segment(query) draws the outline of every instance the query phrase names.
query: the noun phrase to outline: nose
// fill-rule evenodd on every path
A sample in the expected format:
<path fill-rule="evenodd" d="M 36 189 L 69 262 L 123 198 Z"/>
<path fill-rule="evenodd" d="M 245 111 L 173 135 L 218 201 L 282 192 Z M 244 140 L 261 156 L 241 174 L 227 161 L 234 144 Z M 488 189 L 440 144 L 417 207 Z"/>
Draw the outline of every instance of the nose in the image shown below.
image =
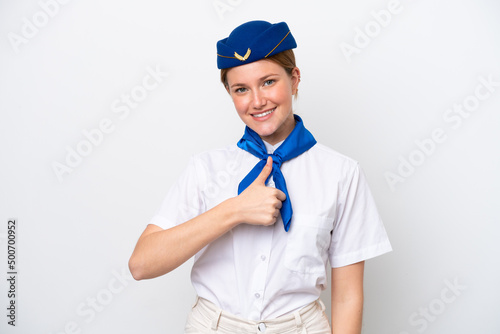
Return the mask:
<path fill-rule="evenodd" d="M 254 90 L 253 97 L 253 107 L 256 109 L 260 109 L 265 106 L 267 102 L 265 97 L 263 93 L 259 90 Z"/>

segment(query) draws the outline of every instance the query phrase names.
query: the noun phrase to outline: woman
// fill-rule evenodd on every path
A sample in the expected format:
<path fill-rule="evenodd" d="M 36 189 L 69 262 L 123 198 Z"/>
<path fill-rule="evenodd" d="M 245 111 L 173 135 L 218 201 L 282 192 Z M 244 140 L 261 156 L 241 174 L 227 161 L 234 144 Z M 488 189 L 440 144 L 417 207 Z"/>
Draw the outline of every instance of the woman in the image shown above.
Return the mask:
<path fill-rule="evenodd" d="M 362 172 L 356 162 L 318 143 L 292 109 L 292 98 L 297 94 L 301 71 L 296 67 L 293 51 L 296 43 L 286 23 L 273 24 L 262 21 L 252 21 L 239 26 L 226 38 L 217 43 L 218 61 L 222 82 L 233 101 L 236 111 L 246 126 L 244 135 L 237 145 L 198 154 L 192 158 L 186 170 L 169 192 L 162 206 L 141 235 L 128 264 L 135 279 L 147 279 L 164 275 L 195 255 L 191 278 L 198 297 L 186 323 L 186 333 L 330 333 L 347 334 L 361 332 L 364 260 L 390 251 L 391 247 Z M 327 285 L 327 262 L 332 267 L 332 324 L 331 329 L 324 311 L 324 306 L 318 298 Z"/>

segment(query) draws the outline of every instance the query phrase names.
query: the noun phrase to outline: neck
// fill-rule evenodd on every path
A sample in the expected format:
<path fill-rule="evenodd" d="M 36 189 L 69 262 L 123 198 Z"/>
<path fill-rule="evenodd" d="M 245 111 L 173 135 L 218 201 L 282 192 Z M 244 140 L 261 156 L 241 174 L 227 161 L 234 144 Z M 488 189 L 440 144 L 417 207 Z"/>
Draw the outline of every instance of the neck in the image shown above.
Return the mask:
<path fill-rule="evenodd" d="M 295 126 L 296 122 L 294 117 L 292 113 L 291 117 L 288 117 L 282 125 L 275 132 L 268 136 L 260 136 L 261 139 L 266 142 L 274 146 L 275 145 L 280 142 L 281 142 L 287 138 L 293 130 Z"/>

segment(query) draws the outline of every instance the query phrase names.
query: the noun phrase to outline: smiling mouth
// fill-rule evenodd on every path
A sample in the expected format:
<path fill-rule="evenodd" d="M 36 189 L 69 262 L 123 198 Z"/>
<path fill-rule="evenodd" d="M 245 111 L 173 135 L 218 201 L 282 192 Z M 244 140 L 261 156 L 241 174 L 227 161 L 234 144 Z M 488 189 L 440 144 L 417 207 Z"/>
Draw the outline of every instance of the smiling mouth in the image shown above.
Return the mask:
<path fill-rule="evenodd" d="M 252 116 L 258 118 L 266 116 L 270 114 L 276 110 L 276 107 L 272 109 L 259 114 L 252 114 Z"/>

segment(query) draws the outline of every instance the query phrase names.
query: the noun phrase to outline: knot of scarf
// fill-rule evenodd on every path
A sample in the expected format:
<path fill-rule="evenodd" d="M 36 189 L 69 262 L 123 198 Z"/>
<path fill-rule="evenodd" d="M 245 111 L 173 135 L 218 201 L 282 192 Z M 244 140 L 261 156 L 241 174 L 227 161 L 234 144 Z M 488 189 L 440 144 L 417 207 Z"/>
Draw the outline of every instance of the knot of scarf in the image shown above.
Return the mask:
<path fill-rule="evenodd" d="M 273 168 L 271 173 L 266 181 L 266 185 L 272 175 L 276 188 L 284 192 L 286 196 L 280 211 L 284 226 L 285 231 L 288 231 L 290 227 L 293 211 L 285 180 L 281 171 L 281 167 L 283 163 L 300 155 L 308 150 L 316 144 L 316 141 L 312 134 L 304 127 L 302 120 L 299 116 L 294 115 L 296 123 L 294 128 L 290 134 L 279 147 L 275 150 L 273 154 L 268 154 L 264 143 L 258 134 L 247 126 L 244 134 L 238 143 L 238 147 L 261 159 L 239 184 L 238 190 L 238 194 L 244 191 L 258 176 L 266 164 L 267 157 L 271 156 L 273 160 Z"/>

